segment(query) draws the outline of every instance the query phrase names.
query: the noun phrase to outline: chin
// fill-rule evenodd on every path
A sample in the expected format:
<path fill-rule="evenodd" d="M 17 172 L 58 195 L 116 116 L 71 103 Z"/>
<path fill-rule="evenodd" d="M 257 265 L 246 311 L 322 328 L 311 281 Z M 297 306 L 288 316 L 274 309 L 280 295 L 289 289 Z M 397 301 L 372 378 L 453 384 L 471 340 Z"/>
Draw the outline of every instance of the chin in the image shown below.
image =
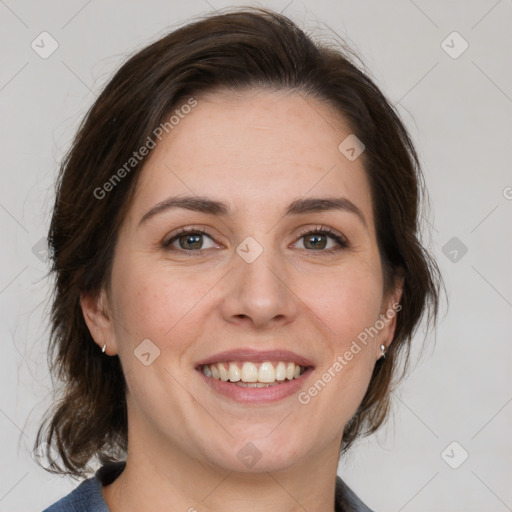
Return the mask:
<path fill-rule="evenodd" d="M 210 453 L 210 463 L 227 471 L 242 473 L 255 473 L 285 471 L 294 466 L 305 455 L 303 443 L 293 443 L 289 442 L 285 444 L 278 442 L 271 442 L 263 437 L 258 438 L 253 441 L 246 439 L 238 441 L 232 440 L 229 445 Z"/>

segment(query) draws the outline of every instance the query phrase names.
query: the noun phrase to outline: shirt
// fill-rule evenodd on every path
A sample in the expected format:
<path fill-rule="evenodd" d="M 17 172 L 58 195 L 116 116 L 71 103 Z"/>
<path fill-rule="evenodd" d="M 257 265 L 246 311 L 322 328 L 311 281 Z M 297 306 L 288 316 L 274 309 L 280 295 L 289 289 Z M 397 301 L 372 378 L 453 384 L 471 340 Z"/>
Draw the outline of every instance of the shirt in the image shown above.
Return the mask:
<path fill-rule="evenodd" d="M 75 489 L 42 512 L 110 512 L 102 494 L 102 487 L 111 483 L 121 474 L 125 467 L 126 461 L 112 462 L 104 465 L 96 471 L 95 476 L 81 482 Z M 337 475 L 335 495 L 335 512 L 372 512 L 341 479 Z"/>

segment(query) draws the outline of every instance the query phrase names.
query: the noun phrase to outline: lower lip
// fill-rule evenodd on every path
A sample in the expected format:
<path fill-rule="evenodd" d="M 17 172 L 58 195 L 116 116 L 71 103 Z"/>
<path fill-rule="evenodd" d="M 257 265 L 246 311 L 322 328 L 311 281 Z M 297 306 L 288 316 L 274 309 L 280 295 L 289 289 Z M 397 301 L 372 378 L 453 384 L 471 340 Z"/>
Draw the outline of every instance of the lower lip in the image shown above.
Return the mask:
<path fill-rule="evenodd" d="M 305 382 L 313 371 L 313 367 L 308 367 L 304 373 L 298 378 L 268 387 L 249 388 L 206 376 L 201 369 L 197 370 L 205 382 L 216 392 L 240 403 L 262 404 L 275 402 L 295 394 L 304 386 Z"/>

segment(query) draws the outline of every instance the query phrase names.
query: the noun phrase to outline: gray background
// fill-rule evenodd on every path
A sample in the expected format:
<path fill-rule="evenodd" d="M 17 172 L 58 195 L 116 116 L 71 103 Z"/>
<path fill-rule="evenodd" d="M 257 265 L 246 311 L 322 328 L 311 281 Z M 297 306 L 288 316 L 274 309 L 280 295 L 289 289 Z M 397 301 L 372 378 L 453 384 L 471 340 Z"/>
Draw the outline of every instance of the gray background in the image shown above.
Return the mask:
<path fill-rule="evenodd" d="M 381 512 L 446 511 L 512 511 L 512 438 L 509 431 L 512 418 L 512 282 L 510 223 L 512 210 L 511 136 L 512 92 L 511 53 L 512 4 L 511 0 L 451 1 L 396 0 L 386 1 L 283 0 L 259 3 L 285 13 L 309 31 L 326 24 L 358 50 L 376 82 L 395 105 L 410 130 L 422 158 L 432 209 L 426 215 L 424 242 L 439 261 L 447 285 L 450 307 L 444 301 L 439 329 L 427 337 L 427 348 L 397 392 L 391 422 L 378 434 L 363 441 L 340 464 L 339 473 L 369 506 Z M 54 180 L 59 162 L 87 108 L 127 53 L 133 52 L 194 16 L 235 4 L 218 0 L 168 1 L 28 1 L 0 0 L 0 37 L 2 45 L 0 84 L 2 166 L 0 181 L 0 215 L 2 242 L 0 249 L 1 378 L 0 427 L 0 511 L 38 512 L 74 488 L 77 482 L 50 475 L 36 466 L 30 455 L 38 422 L 50 399 L 51 384 L 46 363 L 48 281 L 44 278 L 48 268 L 43 254 L 37 251 L 48 225 Z M 30 46 L 34 40 L 40 53 L 52 49 L 49 37 L 38 35 L 45 30 L 59 45 L 54 53 L 44 59 Z M 414 341 L 420 345 L 424 336 L 420 330 Z M 466 40 L 469 47 L 459 56 Z"/>

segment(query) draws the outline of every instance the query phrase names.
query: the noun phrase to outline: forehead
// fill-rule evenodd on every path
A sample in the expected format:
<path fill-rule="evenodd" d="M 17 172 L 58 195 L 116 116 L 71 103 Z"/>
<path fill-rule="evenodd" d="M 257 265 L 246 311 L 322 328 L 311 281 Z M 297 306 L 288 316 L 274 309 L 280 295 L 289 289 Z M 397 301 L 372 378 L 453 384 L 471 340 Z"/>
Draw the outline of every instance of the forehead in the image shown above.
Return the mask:
<path fill-rule="evenodd" d="M 231 204 L 234 213 L 268 211 L 275 206 L 280 208 L 290 200 L 311 196 L 345 196 L 363 210 L 369 224 L 373 224 L 369 186 L 361 157 L 351 162 L 338 149 L 339 145 L 351 132 L 343 118 L 329 106 L 310 96 L 292 91 L 258 91 L 213 93 L 196 97 L 197 105 L 186 113 L 180 112 L 179 120 L 151 153 L 145 165 L 137 187 L 134 206 L 139 213 L 170 195 L 191 194 L 215 197 Z"/>

